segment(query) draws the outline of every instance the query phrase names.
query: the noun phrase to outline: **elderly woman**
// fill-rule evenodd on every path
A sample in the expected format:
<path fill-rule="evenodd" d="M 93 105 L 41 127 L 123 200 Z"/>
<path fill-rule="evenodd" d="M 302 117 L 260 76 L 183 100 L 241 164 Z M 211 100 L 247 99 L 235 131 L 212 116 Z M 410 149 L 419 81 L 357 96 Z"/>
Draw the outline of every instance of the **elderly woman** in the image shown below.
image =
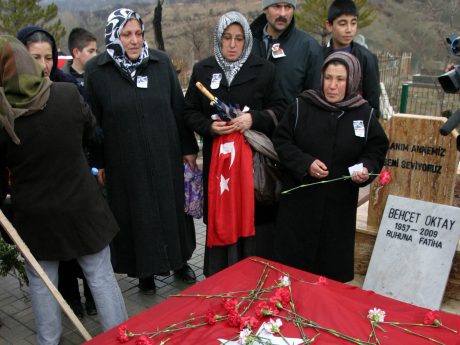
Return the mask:
<path fill-rule="evenodd" d="M 250 54 L 253 40 L 247 20 L 239 12 L 228 12 L 221 17 L 216 25 L 214 37 L 214 55 L 199 62 L 195 65 L 186 95 L 186 104 L 185 119 L 190 128 L 203 137 L 203 171 L 205 191 L 205 205 L 204 222 L 209 225 L 215 219 L 209 219 L 208 212 L 208 178 L 210 167 L 213 142 L 221 136 L 253 129 L 260 131 L 270 136 L 275 127 L 271 113 L 279 116 L 283 109 L 283 103 L 276 87 L 274 66 L 265 60 Z M 255 236 L 241 237 L 238 241 L 218 246 L 207 246 L 205 250 L 204 273 L 207 277 L 248 256 L 256 254 L 266 244 L 257 242 L 257 249 Z M 239 104 L 242 109 L 245 105 L 250 109 L 228 123 L 213 116 L 217 110 L 211 106 L 208 99 L 194 86 L 199 80 L 202 84 L 221 100 L 228 103 Z M 271 206 L 263 207 L 256 203 L 255 212 L 256 238 L 259 229 L 266 224 L 274 221 L 275 207 Z M 251 172 L 246 178 L 253 178 Z"/>
<path fill-rule="evenodd" d="M 288 109 L 274 135 L 274 143 L 282 164 L 286 170 L 283 183 L 286 190 L 302 184 L 313 184 L 281 196 L 277 221 L 275 244 L 275 255 L 280 262 L 343 282 L 352 280 L 354 276 L 354 244 L 356 220 L 356 212 L 359 188 L 368 184 L 382 168 L 388 145 L 388 140 L 375 115 L 375 110 L 357 93 L 361 74 L 359 62 L 353 55 L 343 52 L 332 53 L 325 61 L 322 70 L 322 91 L 306 90 Z M 350 175 L 348 168 L 360 163 L 364 166 L 352 174 L 351 179 L 342 178 Z"/>
<path fill-rule="evenodd" d="M 191 256 L 196 244 L 193 222 L 184 217 L 184 160 L 194 169 L 198 148 L 193 132 L 185 127 L 182 116 L 184 100 L 182 91 L 177 78 L 176 71 L 167 55 L 160 51 L 149 49 L 144 37 L 144 26 L 139 14 L 129 9 L 121 8 L 109 14 L 105 35 L 106 51 L 87 62 L 85 81 L 93 111 L 104 133 L 103 154 L 98 164 L 100 181 L 106 184 L 108 202 L 122 230 L 113 241 L 114 270 L 139 279 L 139 289 L 148 295 L 155 292 L 154 274 L 167 274 L 173 269 L 185 282 L 194 282 L 195 273 L 186 263 Z"/>
<path fill-rule="evenodd" d="M 111 265 L 109 243 L 118 231 L 118 226 L 94 179 L 91 175 L 82 148 L 82 140 L 90 138 L 94 130 L 95 120 L 89 108 L 82 100 L 75 85 L 67 83 L 54 83 L 44 77 L 41 67 L 36 64 L 22 43 L 10 36 L 0 36 L 0 120 L 4 129 L 0 134 L 0 160 L 10 171 L 12 184 L 11 189 L 12 204 L 15 214 L 13 222 L 19 233 L 53 283 L 57 286 L 59 261 L 76 259 L 82 268 L 96 303 L 104 331 L 128 319 L 124 302 Z M 59 305 L 41 279 L 30 265 L 26 263 L 26 270 L 29 281 L 32 304 L 37 330 L 37 342 L 41 345 L 58 345 L 61 333 L 61 315 Z"/>

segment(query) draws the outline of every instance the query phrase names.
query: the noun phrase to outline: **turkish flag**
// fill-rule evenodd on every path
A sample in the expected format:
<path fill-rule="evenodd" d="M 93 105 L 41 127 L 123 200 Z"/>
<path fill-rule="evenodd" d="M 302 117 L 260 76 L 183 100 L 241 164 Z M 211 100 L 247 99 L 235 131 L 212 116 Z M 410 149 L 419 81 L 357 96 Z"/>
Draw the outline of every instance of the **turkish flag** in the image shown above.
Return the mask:
<path fill-rule="evenodd" d="M 254 192 L 253 169 L 252 152 L 250 146 L 245 140 L 243 134 L 235 132 L 230 134 L 220 136 L 214 139 L 213 144 L 208 182 L 208 218 L 207 247 L 223 246 L 235 243 L 241 237 L 255 236 L 254 215 Z"/>

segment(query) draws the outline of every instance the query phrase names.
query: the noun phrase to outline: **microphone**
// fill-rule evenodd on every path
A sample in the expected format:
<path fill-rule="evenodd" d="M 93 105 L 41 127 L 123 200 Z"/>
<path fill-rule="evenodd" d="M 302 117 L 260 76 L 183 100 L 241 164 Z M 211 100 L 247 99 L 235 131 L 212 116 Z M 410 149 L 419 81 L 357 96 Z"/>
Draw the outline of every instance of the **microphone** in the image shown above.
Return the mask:
<path fill-rule="evenodd" d="M 460 123 L 460 109 L 459 109 L 455 111 L 441 127 L 440 130 L 440 134 L 444 136 L 446 136 L 456 128 Z"/>

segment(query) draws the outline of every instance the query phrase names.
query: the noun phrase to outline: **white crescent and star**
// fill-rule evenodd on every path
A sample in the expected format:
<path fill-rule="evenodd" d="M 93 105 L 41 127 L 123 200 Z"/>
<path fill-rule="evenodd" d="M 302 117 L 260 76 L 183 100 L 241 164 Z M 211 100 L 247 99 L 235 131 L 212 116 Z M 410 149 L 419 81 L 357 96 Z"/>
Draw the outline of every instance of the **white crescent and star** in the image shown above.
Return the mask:
<path fill-rule="evenodd" d="M 229 169 L 230 169 L 234 161 L 236 153 L 235 151 L 234 142 L 227 142 L 220 145 L 219 157 L 222 154 L 230 154 L 231 156 Z M 229 182 L 230 178 L 225 178 L 222 174 L 220 177 L 220 192 L 222 195 L 225 190 L 229 191 Z"/>

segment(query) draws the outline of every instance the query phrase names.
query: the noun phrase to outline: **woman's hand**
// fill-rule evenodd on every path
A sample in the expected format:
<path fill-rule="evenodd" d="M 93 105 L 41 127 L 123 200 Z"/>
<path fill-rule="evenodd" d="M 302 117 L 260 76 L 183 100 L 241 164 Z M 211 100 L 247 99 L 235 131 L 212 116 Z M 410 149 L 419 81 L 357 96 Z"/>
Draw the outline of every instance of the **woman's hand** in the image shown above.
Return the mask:
<path fill-rule="evenodd" d="M 102 169 L 98 169 L 97 177 L 97 181 L 98 181 L 100 185 L 104 186 L 105 184 L 105 169 L 101 168 Z"/>
<path fill-rule="evenodd" d="M 319 179 L 327 177 L 329 173 L 328 170 L 327 166 L 321 161 L 317 159 L 310 165 L 309 170 L 309 174 L 314 177 Z"/>
<path fill-rule="evenodd" d="M 211 132 L 218 135 L 222 135 L 229 134 L 237 130 L 235 124 L 230 123 L 223 121 L 218 120 L 213 122 L 211 126 Z"/>
<path fill-rule="evenodd" d="M 187 164 L 188 164 L 191 170 L 193 171 L 195 170 L 197 165 L 196 166 L 197 154 L 190 154 L 188 155 L 184 155 L 183 157 L 183 161 Z"/>
<path fill-rule="evenodd" d="M 369 178 L 368 170 L 365 166 L 361 172 L 355 172 L 353 173 L 351 178 L 353 182 L 360 184 L 366 182 Z"/>
<path fill-rule="evenodd" d="M 236 130 L 240 131 L 242 133 L 247 130 L 251 128 L 253 122 L 251 113 L 244 112 L 246 113 L 242 113 L 234 119 L 232 119 L 231 124 L 233 124 L 236 126 Z"/>

